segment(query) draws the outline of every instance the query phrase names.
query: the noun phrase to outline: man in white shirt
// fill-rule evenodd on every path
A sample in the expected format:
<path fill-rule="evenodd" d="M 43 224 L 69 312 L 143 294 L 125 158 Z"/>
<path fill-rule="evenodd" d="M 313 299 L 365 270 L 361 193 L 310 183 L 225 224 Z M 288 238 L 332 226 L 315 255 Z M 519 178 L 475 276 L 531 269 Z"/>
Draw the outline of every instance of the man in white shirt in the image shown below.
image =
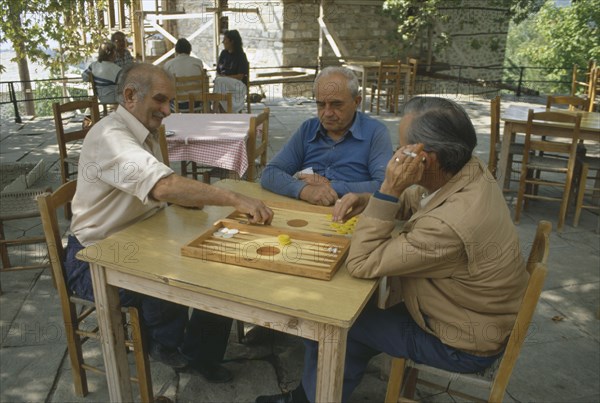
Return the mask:
<path fill-rule="evenodd" d="M 202 208 L 206 204 L 232 206 L 249 216 L 252 222 L 270 223 L 274 213 L 260 201 L 175 174 L 171 168 L 163 164 L 156 132 L 162 123 L 162 119 L 170 114 L 169 104 L 175 94 L 172 75 L 159 67 L 148 64 L 132 64 L 123 69 L 117 87 L 118 109 L 94 125 L 85 138 L 80 156 L 77 188 L 72 204 L 73 215 L 65 262 L 68 286 L 81 298 L 94 299 L 89 264 L 76 259 L 77 252 L 134 223 L 153 215 L 169 203 L 190 207 Z M 140 310 L 149 342 L 151 357 L 175 368 L 182 368 L 188 365 L 201 373 L 209 382 L 226 382 L 232 379 L 231 373 L 219 364 L 224 355 L 232 319 L 196 310 L 188 317 L 188 308 L 166 301 L 120 289 L 121 305 L 136 305 Z"/>
<path fill-rule="evenodd" d="M 164 65 L 164 69 L 177 77 L 186 77 L 198 75 L 205 75 L 203 63 L 201 59 L 190 56 L 192 47 L 189 41 L 184 38 L 180 38 L 176 43 L 175 50 L 176 54 L 175 58 L 171 59 Z M 179 102 L 179 108 L 181 109 L 188 110 L 188 102 Z M 180 93 L 178 91 L 178 96 L 187 94 L 190 91 L 184 91 Z M 198 108 L 201 104 L 199 100 L 198 102 L 195 102 L 194 108 Z M 201 88 L 202 83 L 198 82 L 198 88 Z M 208 88 L 203 90 L 207 92 Z M 202 96 L 200 92 L 198 96 Z"/>

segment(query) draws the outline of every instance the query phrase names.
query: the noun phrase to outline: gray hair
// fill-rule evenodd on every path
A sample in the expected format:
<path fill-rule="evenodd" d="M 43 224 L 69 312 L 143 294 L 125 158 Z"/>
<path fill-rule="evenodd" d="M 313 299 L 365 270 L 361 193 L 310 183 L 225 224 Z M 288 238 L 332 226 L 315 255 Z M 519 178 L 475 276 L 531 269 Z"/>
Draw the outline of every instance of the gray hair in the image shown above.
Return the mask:
<path fill-rule="evenodd" d="M 117 84 L 117 100 L 119 104 L 124 105 L 124 91 L 128 88 L 132 88 L 137 94 L 140 100 L 144 99 L 152 87 L 153 80 L 156 78 L 156 74 L 161 74 L 168 78 L 169 80 L 174 81 L 173 75 L 162 68 L 161 67 L 146 63 L 132 63 L 122 69 Z"/>
<path fill-rule="evenodd" d="M 313 93 L 316 94 L 318 83 L 321 78 L 329 76 L 334 74 L 338 74 L 344 76 L 347 80 L 347 85 L 352 97 L 354 98 L 360 95 L 359 88 L 359 83 L 357 78 L 353 71 L 347 68 L 338 66 L 329 66 L 320 71 L 315 80 L 313 86 Z"/>
<path fill-rule="evenodd" d="M 411 115 L 412 119 L 407 130 L 407 139 L 410 144 L 419 143 L 424 144 L 424 151 L 436 152 L 442 170 L 454 174 L 458 173 L 471 158 L 473 149 L 477 146 L 476 132 L 468 115 L 462 107 L 449 99 L 433 97 L 414 97 L 404 107 L 404 116 Z"/>

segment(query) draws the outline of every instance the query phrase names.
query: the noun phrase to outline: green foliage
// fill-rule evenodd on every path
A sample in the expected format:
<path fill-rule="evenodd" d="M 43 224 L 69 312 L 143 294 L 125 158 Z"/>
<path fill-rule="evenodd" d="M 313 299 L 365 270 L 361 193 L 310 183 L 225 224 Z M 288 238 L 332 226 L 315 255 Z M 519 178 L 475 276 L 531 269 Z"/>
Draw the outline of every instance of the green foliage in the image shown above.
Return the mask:
<path fill-rule="evenodd" d="M 574 2 L 569 7 L 556 7 L 553 1 L 548 0 L 534 17 L 513 27 L 508 33 L 506 63 L 521 66 L 540 66 L 548 68 L 543 71 L 535 70 L 525 71 L 524 81 L 561 81 L 563 84 L 541 83 L 535 86 L 543 93 L 568 93 L 570 89 L 571 74 L 573 64 L 577 64 L 581 68 L 585 68 L 590 59 L 600 60 L 600 0 L 581 0 Z"/>
<path fill-rule="evenodd" d="M 56 81 L 41 81 L 33 91 L 33 98 L 36 99 L 35 106 L 35 112 L 36 116 L 50 116 L 53 114 L 52 103 L 57 102 L 64 102 L 62 90 L 62 85 Z M 76 88 L 69 88 L 69 95 L 74 98 L 88 97 L 87 90 Z"/>
<path fill-rule="evenodd" d="M 384 3 L 384 12 L 392 18 L 398 23 L 398 27 L 397 31 L 405 48 L 412 48 L 416 43 L 419 38 L 428 28 L 432 27 L 436 20 L 444 19 L 445 17 L 438 12 L 439 5 L 446 1 L 456 1 L 454 0 L 386 0 Z"/>
<path fill-rule="evenodd" d="M 58 74 L 61 70 L 61 65 L 75 64 L 79 63 L 96 51 L 100 43 L 106 40 L 108 32 L 100 23 L 98 16 L 106 7 L 107 0 L 16 0 L 4 2 L 0 10 L 0 42 L 11 41 L 16 52 L 16 58 L 13 63 L 26 58 L 47 65 L 54 74 Z M 54 55 L 49 55 L 43 50 L 56 41 L 59 47 L 52 50 Z"/>
<path fill-rule="evenodd" d="M 467 0 L 385 0 L 384 5 L 384 11 L 398 23 L 398 32 L 404 48 L 412 48 L 421 39 L 427 35 L 427 30 L 434 27 L 439 28 L 440 24 L 434 25 L 438 22 L 447 22 L 449 17 L 444 11 L 450 9 L 468 9 L 473 3 Z M 505 8 L 507 11 L 504 17 L 506 20 L 521 21 L 533 12 L 537 11 L 543 3 L 543 0 L 488 0 L 481 2 L 482 6 L 490 8 Z M 437 50 L 442 49 L 450 44 L 450 36 L 448 32 L 436 32 L 432 39 Z M 485 21 L 474 21 L 469 13 L 463 13 L 460 20 L 455 22 L 458 27 L 471 26 L 475 23 L 485 24 Z M 475 41 L 471 45 L 478 50 L 483 44 L 479 41 Z M 493 51 L 498 43 L 490 42 L 490 46 Z"/>

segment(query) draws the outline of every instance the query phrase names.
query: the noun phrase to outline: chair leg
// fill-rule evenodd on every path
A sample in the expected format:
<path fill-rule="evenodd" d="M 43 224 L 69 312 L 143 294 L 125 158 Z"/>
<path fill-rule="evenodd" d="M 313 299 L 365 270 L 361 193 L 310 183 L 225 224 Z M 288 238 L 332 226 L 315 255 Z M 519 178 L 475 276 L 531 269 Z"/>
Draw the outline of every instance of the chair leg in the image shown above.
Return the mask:
<path fill-rule="evenodd" d="M 405 358 L 399 358 L 393 357 L 391 363 L 391 368 L 387 388 L 385 399 L 385 403 L 394 403 L 398 402 L 402 388 L 402 384 L 404 375 L 405 367 Z"/>
<path fill-rule="evenodd" d="M 140 397 L 143 402 L 153 402 L 154 398 L 152 386 L 152 381 L 150 367 L 147 355 L 147 351 L 142 333 L 141 324 L 137 308 L 131 307 L 128 309 L 132 330 L 132 337 L 138 383 L 140 391 Z"/>
<path fill-rule="evenodd" d="M 407 378 L 404 395 L 410 399 L 413 399 L 416 389 L 416 385 L 418 377 L 418 370 L 415 368 L 410 368 L 409 371 Z"/>
<path fill-rule="evenodd" d="M 586 186 L 586 180 L 588 173 L 588 164 L 583 164 L 580 171 L 578 175 L 579 177 L 579 185 L 577 193 L 573 226 L 577 227 L 579 222 Z"/>
<path fill-rule="evenodd" d="M 8 250 L 7 246 L 5 242 L 5 235 L 3 227 L 3 223 L 0 219 L 0 252 L 2 264 L 4 269 L 12 267 L 11 266 L 11 264 L 10 259 L 8 254 Z"/>
<path fill-rule="evenodd" d="M 82 340 L 77 331 L 78 327 L 76 307 L 70 303 L 69 309 L 70 313 L 65 319 L 65 331 L 70 362 L 72 370 L 73 381 L 76 394 L 81 397 L 85 397 L 89 393 L 88 388 L 86 371 L 83 367 L 84 363 L 82 349 Z M 65 314 L 64 309 L 62 314 Z"/>
<path fill-rule="evenodd" d="M 240 320 L 236 320 L 236 330 L 238 341 L 238 343 L 242 343 L 245 336 L 245 333 L 244 322 Z"/>
<path fill-rule="evenodd" d="M 519 187 L 516 205 L 515 206 L 515 216 L 514 220 L 517 225 L 520 221 L 521 209 L 522 207 L 525 190 L 526 185 L 525 180 L 527 176 L 527 169 L 524 163 L 522 167 L 520 179 L 519 183 Z"/>

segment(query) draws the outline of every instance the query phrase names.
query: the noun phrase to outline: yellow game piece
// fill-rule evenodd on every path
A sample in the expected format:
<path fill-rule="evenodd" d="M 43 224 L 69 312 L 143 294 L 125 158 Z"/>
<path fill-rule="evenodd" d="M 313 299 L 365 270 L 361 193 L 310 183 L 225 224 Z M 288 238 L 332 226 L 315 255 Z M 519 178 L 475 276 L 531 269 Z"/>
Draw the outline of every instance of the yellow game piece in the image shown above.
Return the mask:
<path fill-rule="evenodd" d="M 291 244 L 291 240 L 289 236 L 290 235 L 282 234 L 280 235 L 278 235 L 278 241 L 281 246 L 285 246 Z"/>

